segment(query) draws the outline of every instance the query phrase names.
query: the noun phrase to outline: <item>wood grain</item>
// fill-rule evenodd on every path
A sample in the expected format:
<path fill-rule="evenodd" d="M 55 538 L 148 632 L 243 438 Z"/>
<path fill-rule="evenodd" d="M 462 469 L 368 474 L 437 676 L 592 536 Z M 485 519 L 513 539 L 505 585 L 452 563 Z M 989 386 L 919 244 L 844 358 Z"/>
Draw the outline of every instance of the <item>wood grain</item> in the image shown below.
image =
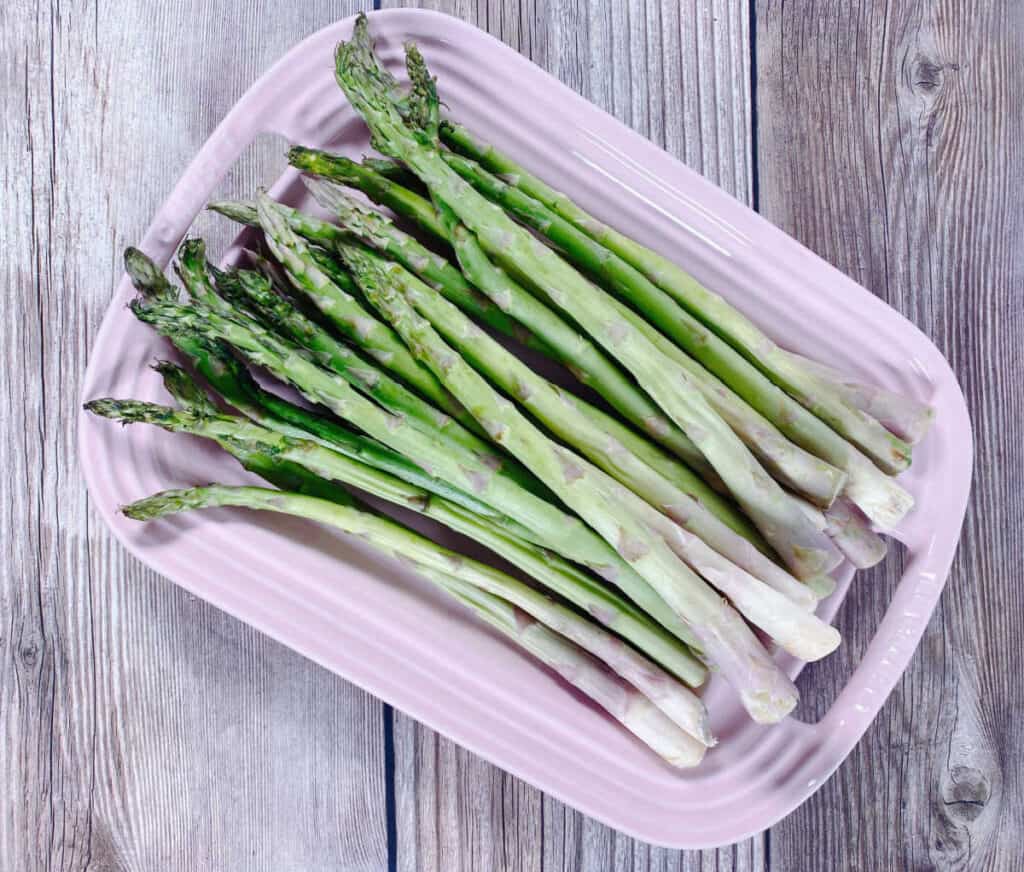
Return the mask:
<path fill-rule="evenodd" d="M 94 334 L 111 297 L 123 246 L 137 240 L 163 197 L 223 114 L 256 77 L 297 39 L 356 8 L 350 3 L 220 5 L 134 3 L 112 8 L 90 3 L 13 3 L 1 9 L 4 221 L 0 222 L 5 309 L 0 328 L 0 393 L 5 409 L 0 450 L 5 477 L 0 522 L 3 628 L 0 632 L 0 869 L 185 870 L 382 869 L 387 859 L 381 703 L 155 576 L 127 555 L 90 512 L 74 454 L 80 382 Z M 226 187 L 241 194 L 281 170 L 281 143 L 265 142 L 248 154 Z"/>
<path fill-rule="evenodd" d="M 769 833 L 720 851 L 680 852 L 651 848 L 591 821 L 449 742 L 155 576 L 123 552 L 89 510 L 74 454 L 79 380 L 118 273 L 121 248 L 137 238 L 187 162 L 248 84 L 298 38 L 369 3 L 267 0 L 249 4 L 125 0 L 118 4 L 19 0 L 0 6 L 3 215 L 0 231 L 6 310 L 0 322 L 3 490 L 0 502 L 0 869 L 196 869 L 822 870 L 1019 869 L 1024 810 L 1021 662 L 1024 656 L 1020 554 L 1024 547 L 1024 450 L 1020 436 L 1024 279 L 1024 113 L 1021 103 L 1024 9 L 1008 0 L 864 0 L 797 3 L 780 0 L 590 0 L 443 0 L 432 5 L 488 30 L 766 215 L 917 322 L 948 355 L 968 395 L 976 427 L 976 489 L 953 576 L 916 659 L 863 742 L 824 789 Z M 855 666 L 888 602 L 903 559 L 898 554 L 859 581 L 839 616 L 845 648 L 801 677 L 803 717 L 820 716 Z M 283 167 L 281 143 L 268 141 L 251 148 L 225 185 L 225 195 L 248 193 Z M 197 228 L 216 248 L 230 236 L 225 225 L 204 216 Z"/>
<path fill-rule="evenodd" d="M 463 18 L 497 36 L 591 100 L 748 203 L 752 197 L 748 11 L 744 4 L 725 2 L 531 3 L 490 2 L 422 4 Z M 398 867 L 402 870 L 510 869 L 519 870 L 677 870 L 703 869 L 760 870 L 766 868 L 763 835 L 722 851 L 682 852 L 651 848 L 615 833 L 480 760 L 396 712 L 395 743 Z"/>
<path fill-rule="evenodd" d="M 1021 146 L 1024 118 L 1019 98 L 1024 11 L 1015 3 L 835 2 L 813 4 L 764 2 L 757 9 L 757 105 L 761 210 L 775 222 L 915 321 L 947 355 L 968 397 L 976 433 L 975 490 L 953 574 L 916 658 L 871 729 L 839 772 L 812 800 L 771 831 L 770 839 L 773 868 L 922 869 L 1021 869 L 1023 733 L 1019 718 L 1024 693 L 1016 680 L 1024 644 L 1018 620 L 1022 603 L 1019 556 L 1024 545 L 1023 454 L 1020 437 L 1024 268 Z M 816 669 L 812 709 L 827 705 L 866 647 L 900 571 L 899 557 L 859 582 L 839 616 L 845 650 Z"/>

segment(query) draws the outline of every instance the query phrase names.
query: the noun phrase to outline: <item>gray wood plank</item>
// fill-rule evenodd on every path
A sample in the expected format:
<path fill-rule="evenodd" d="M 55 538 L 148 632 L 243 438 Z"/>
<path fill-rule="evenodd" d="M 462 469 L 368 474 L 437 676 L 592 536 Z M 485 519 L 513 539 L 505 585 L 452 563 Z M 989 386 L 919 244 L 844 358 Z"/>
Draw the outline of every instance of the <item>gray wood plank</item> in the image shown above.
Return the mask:
<path fill-rule="evenodd" d="M 751 196 L 748 11 L 744 3 L 714 2 L 544 3 L 462 2 L 445 1 L 421 4 L 463 18 L 496 35 L 589 99 L 748 202 Z M 754 870 L 766 868 L 763 836 L 721 851 L 681 852 L 652 848 L 597 823 L 489 765 L 396 712 L 395 753 L 399 870 L 439 869 L 690 870 L 705 869 Z"/>
<path fill-rule="evenodd" d="M 1024 10 L 1015 3 L 834 2 L 814 4 L 763 2 L 757 4 L 757 107 L 761 211 L 915 321 L 948 356 L 966 391 L 976 429 L 975 492 L 952 577 L 916 658 L 876 722 L 840 771 L 813 799 L 770 832 L 771 865 L 776 869 L 1021 869 L 1023 734 L 1019 716 L 1024 696 L 1016 676 L 1023 651 L 1019 557 L 1024 541 L 1024 454 L 1019 437 L 1022 318 L 1024 211 L 1021 202 L 1024 173 L 1020 152 L 1024 121 L 1020 100 Z M 839 617 L 844 643 L 842 653 L 816 666 L 809 713 L 821 714 L 856 665 L 885 608 L 903 561 L 897 556 L 859 581 Z"/>
<path fill-rule="evenodd" d="M 4 474 L 0 529 L 2 629 L 0 637 L 0 868 L 8 870 L 67 869 L 283 870 L 292 869 L 383 869 L 386 865 L 382 707 L 379 702 L 160 579 L 125 554 L 90 510 L 74 456 L 80 377 L 118 274 L 121 249 L 141 236 L 149 218 L 219 119 L 256 76 L 299 38 L 357 8 L 354 2 L 228 4 L 139 2 L 118 4 L 13 2 L 0 9 L 4 220 L 0 224 L 5 309 L 0 324 L 0 395 L 5 407 L 0 453 Z M 242 193 L 274 176 L 283 164 L 281 143 L 265 142 L 248 154 L 225 189 Z"/>

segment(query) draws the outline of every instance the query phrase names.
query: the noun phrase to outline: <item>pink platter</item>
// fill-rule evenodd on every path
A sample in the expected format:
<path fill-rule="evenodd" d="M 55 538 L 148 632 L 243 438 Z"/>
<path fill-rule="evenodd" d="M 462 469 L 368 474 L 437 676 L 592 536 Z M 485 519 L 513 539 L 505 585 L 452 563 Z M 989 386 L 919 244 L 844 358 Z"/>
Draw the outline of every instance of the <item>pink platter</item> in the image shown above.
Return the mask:
<path fill-rule="evenodd" d="M 697 848 L 728 844 L 768 827 L 806 800 L 836 769 L 867 729 L 912 657 L 947 578 L 966 508 L 972 460 L 970 421 L 957 381 L 938 349 L 909 321 L 762 218 L 481 30 L 438 13 L 396 9 L 372 14 L 371 27 L 384 60 L 398 72 L 403 41 L 415 40 L 424 52 L 452 115 L 572 196 L 587 209 L 682 263 L 705 284 L 730 298 L 784 346 L 934 404 L 938 418 L 903 479 L 918 505 L 893 536 L 906 546 L 906 569 L 862 662 L 821 721 L 811 724 L 792 718 L 770 729 L 752 724 L 721 680 L 712 679 L 705 695 L 720 742 L 697 771 L 681 774 L 669 768 L 600 712 L 402 567 L 312 523 L 222 508 L 139 525 L 117 514 L 119 505 L 165 488 L 212 481 L 248 481 L 229 457 L 198 441 L 138 425 L 127 429 L 82 414 L 79 421 L 80 460 L 95 505 L 116 536 L 142 561 L 188 590 L 275 638 L 568 804 L 632 836 L 670 847 Z M 246 93 L 211 136 L 156 215 L 140 246 L 164 265 L 238 156 L 259 134 L 360 155 L 368 149 L 368 133 L 333 81 L 333 46 L 351 34 L 352 18 L 325 28 L 296 46 Z M 133 290 L 125 276 L 103 321 L 87 371 L 83 399 L 111 396 L 166 402 L 158 377 L 147 366 L 171 348 L 125 309 Z M 287 171 L 271 192 L 292 205 L 306 202 L 295 172 Z M 838 591 L 821 606 L 823 618 L 835 616 L 853 572 L 840 568 Z"/>

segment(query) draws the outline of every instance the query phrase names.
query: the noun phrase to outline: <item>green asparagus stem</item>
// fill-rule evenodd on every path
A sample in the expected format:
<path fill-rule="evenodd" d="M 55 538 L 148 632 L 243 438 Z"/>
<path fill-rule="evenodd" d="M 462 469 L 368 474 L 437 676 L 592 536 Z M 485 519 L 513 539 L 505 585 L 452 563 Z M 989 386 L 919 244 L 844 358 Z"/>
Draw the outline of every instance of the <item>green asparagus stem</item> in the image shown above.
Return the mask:
<path fill-rule="evenodd" d="M 749 546 L 716 519 L 702 504 L 668 482 L 615 438 L 615 433 L 581 412 L 575 399 L 534 372 L 480 329 L 454 305 L 399 265 L 381 260 L 375 262 L 383 281 L 395 287 L 421 316 L 468 362 L 508 396 L 516 400 L 563 443 L 575 449 L 657 509 L 657 513 L 637 514 L 681 550 L 679 555 L 698 571 L 709 570 L 716 578 L 737 577 L 743 585 L 751 583 L 743 569 L 808 610 L 813 610 L 817 599 L 805 586 L 767 559 L 752 558 Z M 729 560 L 723 561 L 706 552 L 707 545 Z M 676 524 L 697 537 L 696 541 L 680 533 Z"/>
<path fill-rule="evenodd" d="M 885 528 L 894 527 L 906 514 L 913 505 L 913 497 L 894 479 L 884 473 L 854 446 L 843 442 L 846 451 L 843 467 L 848 475 L 844 490 L 845 495 L 876 523 Z M 665 355 L 685 366 L 685 353 L 632 310 L 618 300 L 611 301 L 624 320 L 645 337 Z M 735 414 L 758 415 L 748 408 L 735 408 Z M 764 421 L 765 426 L 772 426 Z"/>
<path fill-rule="evenodd" d="M 835 430 L 863 451 L 887 472 L 898 472 L 910 465 L 910 446 L 887 431 L 868 415 L 846 403 L 839 393 L 826 389 L 801 363 L 779 347 L 741 313 L 720 296 L 705 288 L 673 262 L 629 238 L 580 209 L 566 196 L 549 187 L 492 146 L 480 143 L 465 128 L 446 122 L 441 125 L 441 138 L 452 148 L 478 162 L 490 172 L 507 179 L 526 196 L 538 202 L 628 264 L 670 295 L 692 315 L 724 339 L 775 383 Z"/>
<path fill-rule="evenodd" d="M 177 410 L 153 404 L 106 399 L 87 404 L 87 410 L 123 423 L 149 423 L 171 431 L 212 439 L 250 468 L 277 484 L 280 480 L 275 465 L 281 465 L 292 478 L 288 487 L 317 496 L 330 495 L 331 481 L 342 482 L 435 520 L 483 544 L 635 644 L 686 683 L 696 686 L 704 681 L 706 670 L 677 640 L 651 622 L 641 612 L 570 563 L 523 538 L 522 526 L 501 515 L 481 516 L 420 487 L 414 486 L 309 440 L 285 436 L 239 418 Z"/>
<path fill-rule="evenodd" d="M 158 301 L 132 304 L 137 316 L 161 332 L 182 328 L 225 341 L 254 363 L 296 387 L 310 401 L 323 404 L 333 412 L 356 425 L 367 434 L 458 489 L 466 491 L 526 527 L 539 540 L 564 557 L 587 566 L 617 586 L 644 611 L 672 633 L 699 650 L 700 643 L 658 595 L 617 553 L 578 519 L 522 487 L 479 457 L 412 429 L 402 417 L 388 413 L 358 394 L 343 380 L 322 369 L 288 343 L 261 328 L 225 318 L 212 311 Z"/>
<path fill-rule="evenodd" d="M 229 404 L 264 426 L 293 437 L 311 437 L 348 456 L 458 503 L 483 517 L 500 515 L 486 502 L 432 475 L 399 453 L 348 429 L 334 420 L 290 402 L 261 387 L 231 353 L 230 348 L 221 340 L 168 318 L 150 318 L 144 304 L 133 307 L 137 315 L 171 340 L 174 345 L 194 362 L 199 372 Z M 493 468 L 501 468 L 501 462 L 486 445 L 483 453 L 473 455 Z M 262 327 L 250 321 L 238 327 L 262 333 Z M 229 318 L 224 323 L 234 323 Z"/>
<path fill-rule="evenodd" d="M 552 430 L 567 446 L 577 449 L 595 465 L 593 476 L 600 480 L 600 469 L 647 499 L 649 505 L 631 494 L 625 495 L 622 507 L 650 530 L 656 532 L 682 560 L 729 597 L 745 617 L 776 639 L 786 650 L 802 659 L 815 660 L 833 651 L 839 642 L 839 634 L 810 614 L 816 598 L 794 578 L 787 576 L 789 586 L 784 592 L 776 591 L 712 549 L 699 535 L 707 525 L 691 526 L 699 505 L 671 487 L 564 400 L 562 392 L 537 375 L 478 328 L 452 304 L 401 267 L 367 253 L 345 251 L 355 277 L 372 301 L 387 301 L 387 289 L 394 288 L 395 296 L 382 312 L 425 363 L 438 367 L 451 351 L 437 332 L 449 335 L 451 343 L 462 355 L 464 372 L 471 372 L 466 362 L 484 374 Z M 453 386 L 449 372 L 437 374 L 464 401 L 470 395 Z M 680 525 L 668 517 L 667 506 L 674 507 Z M 427 318 L 417 329 L 414 311 Z M 477 406 L 467 406 L 476 415 Z M 555 490 L 565 500 L 565 493 Z"/>
<path fill-rule="evenodd" d="M 336 421 L 292 403 L 256 383 L 246 368 L 234 357 L 223 343 L 165 325 L 165 334 L 180 351 L 190 358 L 202 376 L 226 402 L 256 422 L 276 432 L 295 438 L 312 438 L 342 454 L 458 504 L 483 517 L 502 517 L 490 505 L 432 476 L 400 454 L 341 425 Z"/>
<path fill-rule="evenodd" d="M 522 338 L 515 322 L 474 290 L 454 267 L 399 230 L 382 215 L 360 208 L 336 187 L 314 182 L 310 186 L 324 205 L 335 210 L 345 226 L 341 228 L 294 210 L 283 209 L 293 230 L 309 240 L 337 245 L 350 233 L 366 243 L 394 256 L 414 271 L 418 271 L 459 306 L 477 316 L 487 325 L 516 338 Z M 728 501 L 724 500 L 691 471 L 597 408 L 577 400 L 578 407 L 597 424 L 611 433 L 629 450 L 641 457 L 685 493 L 701 503 L 731 528 L 752 542 L 766 554 L 770 551 L 756 530 Z M 624 386 L 644 407 L 640 420 L 672 439 L 671 429 L 690 446 L 690 452 L 703 469 L 708 466 L 694 445 L 628 381 L 623 379 Z M 243 223 L 252 224 L 256 219 L 255 205 L 232 202 L 210 203 L 209 208 Z M 571 336 L 566 345 L 577 372 L 588 355 L 580 352 L 587 341 L 566 327 Z M 537 302 L 536 307 L 558 324 L 563 324 L 556 314 Z M 594 380 L 582 373 L 582 381 L 595 387 Z M 486 268 L 494 270 L 484 256 Z M 607 397 L 615 391 L 600 391 Z M 712 470 L 703 474 L 716 478 Z M 517 286 L 514 291 L 526 295 Z M 596 356 L 601 353 L 591 346 Z M 615 366 L 605 359 L 610 368 Z"/>
<path fill-rule="evenodd" d="M 291 165 L 310 174 L 322 177 L 360 189 L 373 201 L 413 221 L 435 237 L 444 240 L 445 232 L 430 201 L 405 187 L 382 176 L 374 170 L 348 158 L 319 150 L 295 146 L 288 151 L 288 160 Z"/>
<path fill-rule="evenodd" d="M 150 520 L 173 513 L 209 507 L 232 506 L 283 513 L 325 523 L 368 542 L 375 547 L 408 563 L 434 581 L 438 575 L 455 579 L 498 599 L 512 598 L 528 606 L 529 610 L 545 613 L 569 626 L 592 642 L 592 636 L 602 632 L 590 624 L 592 634 L 578 628 L 583 621 L 498 570 L 438 545 L 393 520 L 333 502 L 293 493 L 254 487 L 215 486 L 163 492 L 123 507 L 125 516 L 137 520 Z M 700 758 L 704 745 L 691 737 L 690 741 L 679 740 L 668 747 L 660 740 L 653 747 L 678 765 L 694 765 L 690 761 Z M 672 723 L 653 705 L 644 711 L 648 715 L 658 711 L 658 726 Z M 677 729 L 658 731 L 658 738 L 668 734 L 678 737 L 689 735 Z M 550 643 L 563 638 L 547 629 L 543 637 Z M 646 740 L 653 731 L 638 733 Z M 560 644 L 559 649 L 550 648 L 562 654 L 566 647 Z M 612 714 L 619 714 L 620 710 L 613 707 Z M 530 643 L 528 651 L 538 647 Z M 595 659 L 594 670 L 600 671 Z"/>
<path fill-rule="evenodd" d="M 449 206 L 492 256 L 541 284 L 545 294 L 565 311 L 569 311 L 587 332 L 617 358 L 699 447 L 745 511 L 798 577 L 812 576 L 834 567 L 842 557 L 825 535 L 816 530 L 697 391 L 686 371 L 623 322 L 603 293 L 471 187 L 448 167 L 432 142 L 406 127 L 386 92 L 374 85 L 371 70 L 377 62 L 354 42 L 340 44 L 336 58 L 336 77 L 351 102 L 369 124 L 378 149 L 402 161 L 428 186 L 434 199 Z"/>
<path fill-rule="evenodd" d="M 719 483 L 718 476 L 690 439 L 593 343 L 548 306 L 533 296 L 503 272 L 493 267 L 471 234 L 453 240 L 449 230 L 429 201 L 378 176 L 362 165 L 356 172 L 342 158 L 306 149 L 296 165 L 317 176 L 356 187 L 376 202 L 390 208 L 442 241 L 459 245 L 459 260 L 469 279 L 493 301 L 500 311 L 506 312 L 542 344 L 541 350 L 563 363 L 580 381 L 596 390 L 629 421 L 683 459 L 709 482 Z M 469 312 L 475 301 L 459 295 L 458 287 L 442 284 L 441 288 L 451 300 Z M 417 272 L 414 261 L 405 262 L 399 245 L 389 244 L 387 254 Z M 496 329 L 503 330 L 503 325 L 490 322 L 487 310 L 472 313 Z M 522 341 L 521 331 L 515 330 L 508 334 Z M 425 276 L 429 282 L 440 282 L 439 277 Z M 321 195 L 327 196 L 328 188 L 319 188 Z"/>
<path fill-rule="evenodd" d="M 336 212 L 345 231 L 396 259 L 462 309 L 476 315 L 485 323 L 505 333 L 504 325 L 487 316 L 492 312 L 472 301 L 476 294 L 459 272 L 398 229 L 382 215 L 361 207 L 335 186 L 313 181 L 309 186 L 322 204 Z M 609 415 L 563 391 L 563 401 L 573 404 L 597 426 L 613 437 L 686 494 L 701 503 L 729 526 L 765 550 L 767 546 L 742 515 L 728 502 L 722 499 L 695 474 Z M 703 471 L 708 466 L 696 449 L 618 369 L 597 349 L 565 325 L 555 313 L 528 297 L 541 317 L 563 326 L 569 335 L 554 333 L 570 352 L 566 356 L 578 371 L 587 369 L 587 360 L 603 365 L 589 367 L 596 380 L 582 373 L 580 378 L 613 401 L 618 392 L 614 385 L 615 378 L 635 403 L 620 403 L 620 410 L 637 412 L 637 403 L 642 404 L 638 419 L 658 431 L 673 430 L 687 443 Z M 527 294 L 492 266 L 479 249 L 464 251 L 459 238 L 467 235 L 461 226 L 447 226 L 447 215 L 441 214 L 468 276 L 500 300 Z M 325 236 L 325 231 L 317 230 L 318 235 Z"/>
<path fill-rule="evenodd" d="M 230 306 L 241 306 L 252 312 L 265 326 L 297 343 L 309 352 L 319 364 L 343 377 L 358 390 L 377 401 L 383 408 L 405 417 L 412 426 L 474 453 L 517 480 L 525 487 L 543 494 L 543 488 L 514 461 L 495 452 L 489 443 L 475 435 L 388 376 L 342 343 L 275 293 L 264 277 L 250 271 L 240 270 L 218 275 L 218 289 Z M 241 309 L 221 309 L 221 314 L 238 320 L 242 316 Z"/>
<path fill-rule="evenodd" d="M 596 530 L 660 595 L 696 635 L 708 659 L 734 685 L 751 716 L 762 722 L 773 722 L 791 711 L 797 696 L 792 684 L 777 668 L 740 617 L 691 570 L 647 524 L 637 518 L 636 508 L 644 503 L 584 459 L 548 439 L 507 400 L 498 395 L 479 374 L 452 350 L 387 281 L 378 256 L 353 246 L 345 246 L 342 255 L 367 299 L 385 316 L 417 357 L 427 364 L 491 435 L 546 483 L 561 500 Z"/>
<path fill-rule="evenodd" d="M 218 443 L 244 467 L 280 489 L 335 502 L 344 506 L 356 505 L 354 497 L 341 487 L 315 474 L 297 463 L 277 457 L 248 441 L 236 440 L 223 440 Z M 165 388 L 183 407 L 185 412 L 201 421 L 211 416 L 217 416 L 221 413 L 205 391 L 198 386 L 184 369 L 169 361 L 159 361 L 152 367 L 162 376 Z M 99 412 L 110 411 L 109 401 L 101 401 Z M 173 411 L 162 407 L 152 406 L 165 413 Z M 186 432 L 199 435 L 194 429 L 182 428 Z M 85 409 L 94 411 L 87 403 Z"/>
<path fill-rule="evenodd" d="M 887 552 L 887 542 L 872 530 L 866 518 L 854 504 L 845 497 L 841 497 L 829 509 L 825 510 L 826 531 L 839 548 L 856 568 L 865 569 L 875 565 L 883 559 Z"/>
<path fill-rule="evenodd" d="M 456 267 L 399 229 L 383 215 L 362 207 L 334 186 L 314 178 L 306 183 L 321 204 L 335 212 L 344 223 L 341 227 L 287 207 L 281 207 L 292 229 L 309 241 L 331 247 L 353 236 L 365 245 L 373 247 L 399 262 L 442 290 L 444 294 L 461 308 L 502 334 L 515 338 L 524 345 L 552 357 L 554 353 L 512 318 L 470 285 Z M 209 203 L 207 208 L 246 225 L 259 225 L 255 204 L 233 201 L 217 201 Z M 366 215 L 362 220 L 344 221 L 347 210 Z M 314 253 L 322 269 L 324 255 Z"/>
<path fill-rule="evenodd" d="M 310 256 L 308 246 L 289 226 L 276 203 L 262 192 L 257 199 L 258 215 L 269 247 L 296 286 L 300 287 L 342 333 L 366 351 L 373 359 L 447 414 L 473 429 L 467 415 L 438 384 L 432 376 L 416 363 L 390 330 L 362 308 L 357 301 L 331 281 Z"/>
<path fill-rule="evenodd" d="M 672 765 L 681 768 L 693 768 L 703 759 L 705 745 L 674 724 L 653 706 L 650 697 L 640 693 L 626 681 L 609 672 L 580 646 L 559 635 L 511 604 L 450 576 L 426 570 L 425 575 L 493 627 L 509 637 L 603 708 L 638 738 Z"/>
<path fill-rule="evenodd" d="M 476 454 L 532 490 L 543 494 L 544 488 L 517 464 L 496 454 L 489 443 L 464 428 L 456 421 L 401 385 L 337 340 L 299 311 L 276 296 L 265 279 L 252 272 L 223 273 L 215 270 L 220 288 L 234 299 L 246 297 L 258 306 L 265 325 L 297 341 L 323 364 L 396 415 L 403 415 L 412 426 Z M 243 321 L 252 317 L 215 291 L 208 272 L 202 240 L 189 240 L 182 246 L 178 269 L 193 298 L 227 318 Z"/>
<path fill-rule="evenodd" d="M 162 376 L 166 390 L 184 406 L 185 414 L 158 405 L 102 400 L 85 405 L 88 410 L 128 424 L 144 420 L 169 430 L 213 438 L 243 466 L 283 490 L 288 490 L 349 506 L 359 505 L 346 490 L 311 470 L 320 469 L 324 474 L 407 508 L 413 509 L 484 545 L 631 642 L 687 684 L 696 687 L 706 681 L 706 669 L 685 647 L 635 608 L 567 561 L 519 537 L 520 529 L 508 519 L 482 518 L 425 490 L 407 485 L 309 442 L 284 438 L 221 414 L 213 402 L 184 369 L 168 361 L 160 361 L 152 367 Z M 707 745 L 715 744 L 702 703 L 694 696 L 679 689 L 658 668 L 605 634 L 596 635 L 597 649 L 580 635 L 594 636 L 584 620 L 582 629 L 573 627 L 574 614 L 559 607 L 547 624 L 585 647 L 647 694 L 673 721 Z"/>
<path fill-rule="evenodd" d="M 577 265 L 598 277 L 604 287 L 622 296 L 643 312 L 692 357 L 674 355 L 677 362 L 686 367 L 708 401 L 784 484 L 827 508 L 846 479 L 838 474 L 839 468 L 854 475 L 866 466 L 855 457 L 856 449 L 767 378 L 731 346 L 680 307 L 678 303 L 639 272 L 539 202 L 463 157 L 447 154 L 446 161 L 483 194 L 541 233 Z M 700 364 L 723 380 L 707 378 Z M 786 437 L 806 451 L 794 450 Z M 883 481 L 866 470 L 869 479 Z M 862 488 L 863 472 L 856 484 Z M 736 390 L 739 398 L 724 388 Z M 759 413 L 754 415 L 744 402 Z"/>
<path fill-rule="evenodd" d="M 875 419 L 894 435 L 911 445 L 917 444 L 926 434 L 934 419 L 935 409 L 908 396 L 900 395 L 877 386 L 864 383 L 855 378 L 819 362 L 789 352 L 795 364 L 805 370 L 807 374 L 822 383 L 822 390 L 833 390 L 844 403 L 865 413 Z"/>

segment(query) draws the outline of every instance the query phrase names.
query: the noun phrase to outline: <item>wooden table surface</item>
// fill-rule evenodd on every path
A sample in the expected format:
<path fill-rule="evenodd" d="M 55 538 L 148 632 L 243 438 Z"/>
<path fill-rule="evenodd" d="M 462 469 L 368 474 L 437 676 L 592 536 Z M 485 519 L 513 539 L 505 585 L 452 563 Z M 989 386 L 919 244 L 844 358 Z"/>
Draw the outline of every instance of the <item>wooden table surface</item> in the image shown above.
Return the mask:
<path fill-rule="evenodd" d="M 0 719 L 0 870 L 25 870 L 802 870 L 1024 869 L 1024 681 L 1024 572 L 1024 451 L 1019 420 L 1024 411 L 1024 8 L 1012 0 L 590 0 L 441 0 L 439 7 L 488 30 L 762 213 L 916 322 L 948 356 L 969 399 L 976 435 L 975 491 L 951 579 L 914 661 L 871 729 L 834 778 L 801 808 L 763 835 L 718 851 L 678 853 L 635 842 L 565 807 L 163 580 L 124 553 L 89 507 L 74 452 L 80 379 L 120 270 L 121 249 L 136 240 L 192 155 L 248 85 L 298 39 L 367 5 L 355 0 L 303 2 L 7 0 L 0 11 L 3 110 L 2 349 Z M 800 686 L 812 714 L 826 710 L 865 649 L 900 574 L 899 553 L 859 580 L 837 619 L 846 641 L 840 653 L 804 673 Z M 248 152 L 225 186 L 227 195 L 248 192 L 283 169 L 282 142 L 268 142 Z M 204 221 L 216 245 L 227 231 Z"/>

